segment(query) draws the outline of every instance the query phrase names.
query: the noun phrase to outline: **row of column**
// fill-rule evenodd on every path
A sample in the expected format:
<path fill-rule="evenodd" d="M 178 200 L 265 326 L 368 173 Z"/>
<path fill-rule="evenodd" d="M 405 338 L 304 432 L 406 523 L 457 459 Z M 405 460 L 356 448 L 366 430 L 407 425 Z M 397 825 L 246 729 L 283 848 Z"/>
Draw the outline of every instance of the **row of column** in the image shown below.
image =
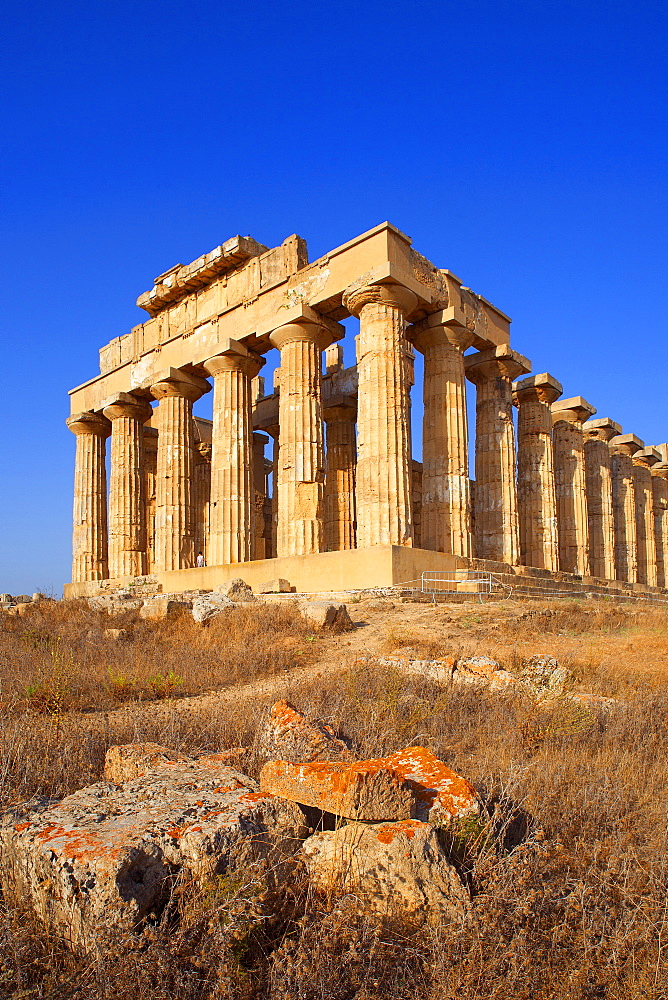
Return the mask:
<path fill-rule="evenodd" d="M 327 410 L 327 473 L 326 477 L 320 356 L 332 339 L 325 323 L 300 321 L 277 328 L 269 339 L 281 352 L 279 420 L 274 436 L 276 555 L 304 555 L 324 549 L 412 544 L 415 536 L 410 430 L 413 343 L 424 355 L 424 421 L 420 521 L 420 547 L 467 557 L 474 554 L 472 519 L 475 523 L 475 553 L 479 558 L 664 585 L 667 565 L 666 480 L 661 467 L 652 475 L 647 458 L 634 458 L 628 442 L 618 441 L 610 452 L 603 421 L 584 440 L 583 420 L 594 411 L 582 400 L 556 402 L 562 387 L 547 374 L 515 381 L 531 369 L 528 360 L 507 347 L 492 347 L 465 357 L 474 335 L 445 310 L 409 327 L 406 319 L 418 302 L 412 291 L 397 285 L 360 283 L 347 290 L 342 303 L 361 322 L 357 345 L 358 405 L 355 443 L 355 411 L 346 406 Z M 122 392 L 98 413 L 77 414 L 67 422 L 77 436 L 73 581 L 142 574 L 147 571 L 147 506 L 143 471 L 144 423 L 151 411 L 148 401 Z M 260 554 L 253 448 L 251 381 L 264 361 L 244 348 L 213 357 L 202 366 L 214 382 L 207 559 L 209 565 L 243 562 Z M 202 519 L 194 513 L 204 497 L 198 493 L 192 404 L 211 387 L 205 378 L 172 369 L 150 387 L 156 406 L 157 448 L 154 505 L 148 516 L 154 516 L 152 566 L 160 570 L 192 567 Z M 472 510 L 465 393 L 467 378 L 476 385 L 476 489 Z M 108 527 L 106 523 L 105 438 L 112 435 Z M 512 412 L 513 403 L 519 407 L 517 449 Z"/>

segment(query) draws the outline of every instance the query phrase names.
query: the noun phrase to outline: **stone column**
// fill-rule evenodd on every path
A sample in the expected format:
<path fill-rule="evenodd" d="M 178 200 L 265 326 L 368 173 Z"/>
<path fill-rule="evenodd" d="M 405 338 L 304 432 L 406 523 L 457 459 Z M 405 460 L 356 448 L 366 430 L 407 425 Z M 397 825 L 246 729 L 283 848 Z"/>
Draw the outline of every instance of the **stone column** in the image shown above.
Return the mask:
<path fill-rule="evenodd" d="M 107 402 L 102 411 L 112 424 L 108 522 L 109 536 L 108 545 L 109 574 L 111 578 L 126 576 L 141 576 L 147 572 L 146 540 L 146 515 L 143 467 L 143 424 L 151 417 L 152 409 L 149 402 L 127 393 L 121 392 Z"/>
<path fill-rule="evenodd" d="M 559 566 L 562 571 L 583 577 L 590 575 L 588 516 L 583 432 L 582 427 L 583 421 L 597 411 L 581 396 L 556 401 L 551 407 L 553 426 L 553 446 L 559 546 Z"/>
<path fill-rule="evenodd" d="M 657 575 L 657 586 L 664 588 L 668 587 L 668 463 L 662 462 L 651 469 L 652 483 L 652 503 L 653 509 L 656 549 Z"/>
<path fill-rule="evenodd" d="M 203 366 L 214 379 L 209 547 L 209 565 L 222 565 L 250 561 L 253 542 L 255 502 L 253 478 L 251 381 L 263 363 L 260 357 L 250 353 L 230 353 L 208 359 Z"/>
<path fill-rule="evenodd" d="M 316 322 L 305 321 L 281 326 L 270 335 L 270 342 L 281 351 L 279 408 L 280 440 L 280 456 L 278 464 L 278 501 L 277 556 L 303 555 L 322 551 L 324 547 L 324 484 L 325 476 L 321 384 L 322 351 L 332 339 L 326 327 Z"/>
<path fill-rule="evenodd" d="M 422 463 L 413 460 L 411 464 L 412 472 L 412 479 L 411 483 L 412 487 L 411 497 L 413 522 L 413 545 L 418 548 L 422 548 L 422 484 L 423 468 Z"/>
<path fill-rule="evenodd" d="M 106 455 L 106 439 L 111 432 L 111 424 L 102 414 L 86 411 L 68 417 L 67 426 L 76 436 L 76 450 L 74 484 L 72 583 L 108 578 L 107 516 Z"/>
<path fill-rule="evenodd" d="M 195 523 L 193 485 L 194 422 L 192 416 L 192 404 L 211 387 L 205 380 L 176 369 L 170 369 L 151 385 L 151 393 L 159 402 L 156 413 L 158 440 L 156 483 L 155 552 L 155 570 L 162 571 L 190 568 L 194 565 L 195 556 L 194 549 Z"/>
<path fill-rule="evenodd" d="M 619 580 L 633 583 L 638 582 L 636 512 L 633 461 L 632 455 L 643 447 L 643 442 L 633 434 L 617 435 L 611 439 L 612 461 L 613 506 L 615 526 L 615 577 Z"/>
<path fill-rule="evenodd" d="M 360 319 L 360 332 L 357 339 L 358 403 L 358 428 L 356 482 L 357 548 L 384 545 L 412 546 L 410 406 L 410 389 L 412 365 L 412 350 L 405 337 L 406 317 L 417 305 L 417 298 L 412 292 L 398 285 L 356 284 L 348 288 L 343 297 L 343 306 Z"/>
<path fill-rule="evenodd" d="M 636 524 L 638 571 L 638 582 L 653 587 L 657 587 L 657 552 L 655 535 L 651 468 L 660 461 L 661 457 L 658 451 L 650 447 L 635 453 L 633 457 L 636 510 Z"/>
<path fill-rule="evenodd" d="M 522 564 L 552 571 L 558 570 L 558 537 L 553 455 L 551 405 L 562 392 L 562 385 L 548 373 L 542 373 L 513 384 L 513 398 L 519 409 L 518 428 L 518 502 L 520 529 L 520 549 Z"/>
<path fill-rule="evenodd" d="M 267 558 L 277 558 L 278 512 L 278 472 L 280 457 L 280 430 L 279 425 L 273 425 L 266 428 L 272 440 L 272 485 L 271 508 L 271 535 L 269 541 L 269 545 Z"/>
<path fill-rule="evenodd" d="M 512 381 L 531 370 L 530 361 L 507 346 L 488 348 L 464 358 L 466 375 L 476 386 L 476 423 L 475 456 L 476 482 L 474 512 L 476 557 L 517 565 L 520 560 L 519 521 L 516 479 L 516 446 L 512 407 Z"/>
<path fill-rule="evenodd" d="M 355 548 L 355 476 L 356 458 L 355 407 L 342 406 L 327 407 L 324 411 L 326 427 L 325 529 L 326 551 L 336 551 Z"/>
<path fill-rule="evenodd" d="M 424 376 L 423 459 L 421 540 L 423 548 L 468 557 L 472 556 L 471 505 L 469 470 L 465 364 L 463 354 L 473 341 L 473 333 L 455 322 L 451 324 L 444 319 L 444 313 L 435 313 L 411 328 L 412 340 L 424 356 Z"/>
<path fill-rule="evenodd" d="M 193 455 L 194 459 L 194 490 L 195 530 L 194 551 L 196 559 L 200 551 L 208 563 L 209 514 L 211 487 L 211 463 L 212 445 L 201 440 L 196 443 Z"/>
<path fill-rule="evenodd" d="M 147 573 L 152 573 L 155 567 L 155 520 L 158 432 L 156 428 L 144 425 L 143 430 L 144 492 L 146 509 L 147 563 Z"/>
<path fill-rule="evenodd" d="M 611 580 L 615 580 L 615 543 L 611 457 L 609 441 L 621 433 L 622 427 L 608 418 L 587 420 L 583 425 L 589 537 L 589 555 L 591 576 Z"/>
<path fill-rule="evenodd" d="M 256 560 L 268 558 L 265 532 L 265 506 L 267 498 L 267 473 L 265 463 L 265 447 L 269 439 L 266 434 L 259 432 L 254 432 L 252 436 L 253 467 L 254 505 L 254 528 L 253 543 L 251 549 L 251 558 Z"/>

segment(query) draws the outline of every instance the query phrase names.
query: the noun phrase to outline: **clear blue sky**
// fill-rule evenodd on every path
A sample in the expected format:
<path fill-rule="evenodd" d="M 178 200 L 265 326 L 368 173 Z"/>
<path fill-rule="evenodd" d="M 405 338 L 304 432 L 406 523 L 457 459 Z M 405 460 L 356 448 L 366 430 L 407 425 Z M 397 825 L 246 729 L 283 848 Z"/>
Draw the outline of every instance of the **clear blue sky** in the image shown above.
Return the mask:
<path fill-rule="evenodd" d="M 100 0 L 3 5 L 0 210 L 2 384 L 0 590 L 15 593 L 45 588 L 59 592 L 69 573 L 74 436 L 66 430 L 67 390 L 97 372 L 97 348 L 143 319 L 133 301 L 167 267 L 192 260 L 238 232 L 273 246 L 295 231 L 308 240 L 311 259 L 387 218 L 410 235 L 419 250 L 513 316 L 513 345 L 563 382 L 565 395 L 579 394 L 649 443 L 668 440 L 666 287 L 667 7 L 661 2 L 486 2 L 311 2 L 255 3 Z"/>

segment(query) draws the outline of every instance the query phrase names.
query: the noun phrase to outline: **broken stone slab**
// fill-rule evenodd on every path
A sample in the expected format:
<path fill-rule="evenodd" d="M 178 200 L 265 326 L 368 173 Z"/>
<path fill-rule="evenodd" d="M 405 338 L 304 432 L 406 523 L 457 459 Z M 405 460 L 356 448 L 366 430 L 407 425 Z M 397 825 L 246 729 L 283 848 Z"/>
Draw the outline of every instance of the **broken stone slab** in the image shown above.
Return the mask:
<path fill-rule="evenodd" d="M 162 620 L 175 615 L 185 610 L 190 610 L 192 604 L 188 601 L 182 601 L 169 599 L 162 597 L 155 597 L 140 603 L 139 613 L 141 618 L 147 620 Z"/>
<path fill-rule="evenodd" d="M 345 818 L 370 822 L 410 818 L 413 805 L 413 790 L 406 781 L 397 777 L 377 761 L 358 761 L 351 763 L 332 761 L 296 764 L 284 761 L 270 761 L 263 766 L 260 773 L 260 789 L 294 802 Z"/>
<path fill-rule="evenodd" d="M 562 693 L 573 678 L 572 672 L 561 666 L 555 657 L 547 654 L 535 654 L 523 660 L 518 672 L 520 679 L 539 695 Z"/>
<path fill-rule="evenodd" d="M 446 657 L 441 659 L 427 660 L 415 659 L 407 657 L 393 655 L 384 657 L 374 657 L 370 656 L 358 658 L 354 663 L 359 666 L 368 665 L 390 667 L 399 671 L 404 674 L 421 676 L 441 684 L 451 684 L 456 661 L 453 657 Z"/>
<path fill-rule="evenodd" d="M 116 594 L 102 595 L 97 596 L 88 600 L 89 607 L 96 610 L 105 611 L 110 615 L 122 613 L 129 611 L 139 611 L 143 603 L 142 599 L 136 598 L 130 593 L 117 596 Z"/>
<path fill-rule="evenodd" d="M 204 624 L 221 614 L 232 609 L 236 606 L 232 600 L 224 594 L 212 593 L 194 599 L 192 605 L 192 615 L 194 620 L 200 624 Z"/>
<path fill-rule="evenodd" d="M 178 763 L 192 761 L 193 758 L 179 752 L 155 743 L 147 742 L 113 746 L 107 750 L 105 757 L 103 776 L 106 781 L 118 784 L 144 776 L 147 772 L 156 768 L 165 767 Z"/>
<path fill-rule="evenodd" d="M 432 825 L 417 820 L 376 824 L 350 823 L 335 831 L 318 833 L 305 840 L 302 853 L 312 886 L 323 893 L 352 896 L 358 900 L 361 911 L 383 917 L 402 917 L 420 923 L 440 924 L 443 919 L 460 917 L 467 907 L 469 895 L 457 873 L 444 854 Z"/>
<path fill-rule="evenodd" d="M 302 614 L 311 623 L 320 628 L 326 628 L 341 631 L 347 631 L 354 627 L 345 604 L 336 604 L 326 601 L 301 601 L 297 603 Z"/>
<path fill-rule="evenodd" d="M 256 600 L 251 587 L 241 578 L 236 578 L 219 585 L 215 589 L 215 593 L 226 596 L 232 601 L 236 603 L 251 602 Z"/>
<path fill-rule="evenodd" d="M 487 687 L 491 690 L 495 691 L 522 686 L 515 676 L 501 667 L 499 663 L 489 657 L 479 655 L 459 659 L 453 672 L 452 679 L 453 684 L 470 684 Z"/>
<path fill-rule="evenodd" d="M 283 578 L 277 578 L 264 583 L 259 589 L 259 594 L 267 594 L 288 593 L 292 593 L 292 587 L 289 581 Z"/>
<path fill-rule="evenodd" d="M 119 786 L 108 782 L 97 783 L 44 808 L 26 812 L 19 807 L 4 814 L 0 828 L 0 859 L 4 891 L 10 896 L 26 892 L 43 922 L 76 949 L 86 951 L 103 946 L 108 935 L 136 930 L 148 916 L 159 916 L 178 876 L 207 880 L 234 864 L 275 864 L 294 853 L 309 832 L 300 809 L 296 805 L 256 791 L 256 782 L 240 772 L 212 760 L 180 762 L 156 769 Z"/>
<path fill-rule="evenodd" d="M 289 702 L 282 699 L 273 705 L 268 719 L 260 729 L 257 740 L 257 754 L 266 759 L 278 759 L 295 763 L 331 760 L 350 757 L 347 744 L 337 737 L 333 728 L 320 720 L 308 719 Z"/>

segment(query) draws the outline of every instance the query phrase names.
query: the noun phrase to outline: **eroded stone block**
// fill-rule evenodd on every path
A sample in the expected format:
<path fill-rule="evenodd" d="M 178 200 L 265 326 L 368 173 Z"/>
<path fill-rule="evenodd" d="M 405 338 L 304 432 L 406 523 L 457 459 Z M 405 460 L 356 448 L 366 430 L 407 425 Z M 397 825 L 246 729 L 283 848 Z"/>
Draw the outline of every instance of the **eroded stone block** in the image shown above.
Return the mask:
<path fill-rule="evenodd" d="M 302 762 L 325 761 L 348 756 L 349 751 L 343 740 L 336 738 L 333 728 L 318 720 L 309 720 L 290 703 L 284 700 L 274 703 L 269 718 L 260 731 L 257 743 L 258 754 L 265 758 L 301 763 Z"/>

